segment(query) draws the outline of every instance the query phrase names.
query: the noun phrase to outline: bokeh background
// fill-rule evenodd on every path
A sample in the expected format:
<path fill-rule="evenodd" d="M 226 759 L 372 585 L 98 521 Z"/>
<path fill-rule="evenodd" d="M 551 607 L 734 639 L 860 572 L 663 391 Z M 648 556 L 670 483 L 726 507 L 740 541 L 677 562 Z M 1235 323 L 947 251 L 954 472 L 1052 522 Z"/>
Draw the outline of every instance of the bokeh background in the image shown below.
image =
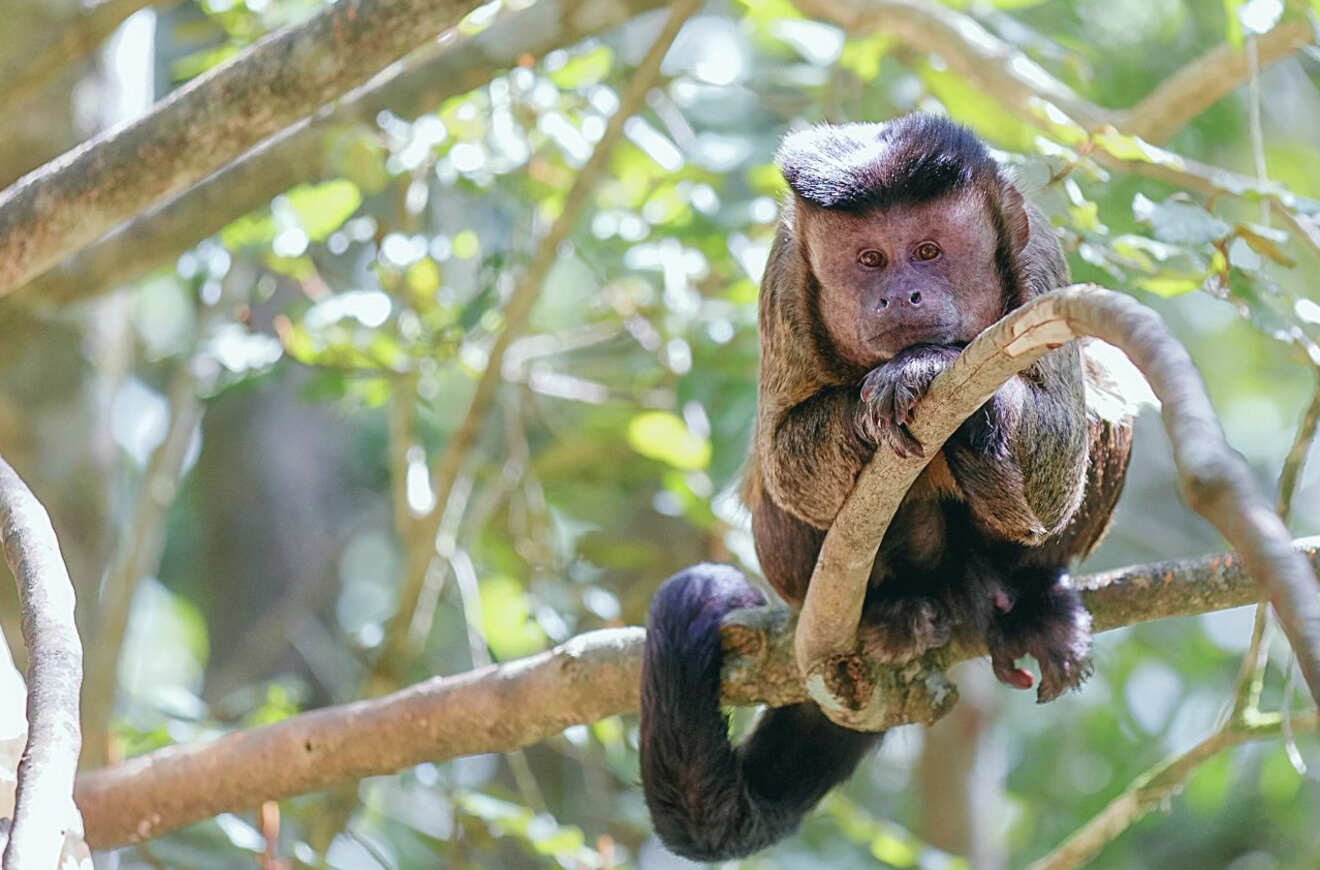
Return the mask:
<path fill-rule="evenodd" d="M 88 689 L 114 711 L 88 751 L 111 760 L 361 696 L 395 606 L 408 555 L 397 517 L 433 506 L 428 471 L 463 418 L 509 291 L 665 18 L 654 3 L 615 4 L 618 24 L 584 40 L 539 46 L 509 16 L 560 7 L 541 2 L 484 6 L 465 26 L 486 66 L 399 96 L 389 107 L 316 134 L 313 172 L 269 173 L 266 204 L 203 241 L 182 237 L 166 265 L 118 287 L 88 286 L 65 306 L 28 292 L 0 302 L 0 448 L 50 507 L 80 597 L 90 670 L 109 660 L 113 674 Z M 784 189 L 771 160 L 783 132 L 806 121 L 879 120 L 916 109 L 948 113 L 988 138 L 1054 220 L 1076 277 L 1128 292 L 1164 313 L 1204 374 L 1229 438 L 1271 492 L 1316 383 L 1317 256 L 1278 231 L 1250 198 L 1208 197 L 1131 172 L 1102 169 L 1061 132 L 1051 136 L 931 55 L 887 33 L 853 33 L 801 15 L 787 2 L 712 2 L 687 23 L 548 276 L 527 329 L 504 355 L 499 396 L 461 465 L 413 627 L 423 642 L 398 679 L 406 682 L 526 655 L 594 627 L 642 623 L 651 592 L 671 572 L 705 558 L 756 567 L 737 487 L 755 410 L 755 294 Z M 957 669 L 964 702 L 935 728 L 904 727 L 788 841 L 735 867 L 1022 867 L 1074 831 L 1146 769 L 1212 732 L 1225 708 L 1253 624 L 1251 608 L 1113 631 L 1097 639 L 1096 674 L 1082 690 L 1046 706 L 994 683 L 984 661 Z M 519 754 L 470 757 L 283 803 L 280 851 L 300 865 L 342 867 L 680 867 L 654 840 L 638 783 L 635 716 L 583 725 Z M 128 17 L 95 52 L 6 102 L 5 90 L 83 11 L 73 0 L 3 0 L 0 12 L 0 187 L 91 135 L 145 112 L 152 102 L 276 28 L 314 13 L 316 0 L 211 0 L 158 4 Z M 1029 58 L 1101 107 L 1126 108 L 1200 54 L 1309 13 L 1268 0 L 1003 0 L 928 7 L 982 28 L 1018 59 Z M 1320 863 L 1315 740 L 1306 735 L 1224 751 L 1197 770 L 1183 791 L 1103 851 L 1096 868 L 1302 868 Z M 1300 196 L 1320 196 L 1320 55 L 1313 42 L 1204 111 L 1166 143 L 1170 150 L 1253 177 L 1259 168 Z M 1135 457 L 1113 532 L 1082 572 L 1220 550 L 1222 540 L 1180 500 L 1158 414 L 1139 418 Z M 248 867 L 263 847 L 254 816 L 225 816 L 97 860 L 108 867 Z M 1301 536 L 1320 526 L 1320 470 L 1303 473 L 1291 526 Z M 1275 638 L 1262 706 L 1293 708 L 1287 649 Z M 106 631 L 104 587 L 117 572 L 129 578 L 125 632 Z M 12 582 L 0 583 L 0 628 L 20 647 Z"/>

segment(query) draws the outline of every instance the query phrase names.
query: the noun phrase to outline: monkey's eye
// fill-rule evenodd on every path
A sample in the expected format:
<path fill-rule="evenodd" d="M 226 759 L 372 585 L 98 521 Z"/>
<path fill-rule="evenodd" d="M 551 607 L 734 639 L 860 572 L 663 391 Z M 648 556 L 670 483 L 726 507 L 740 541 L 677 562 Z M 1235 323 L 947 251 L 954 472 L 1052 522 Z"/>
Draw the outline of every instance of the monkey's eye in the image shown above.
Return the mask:
<path fill-rule="evenodd" d="M 925 261 L 933 260 L 940 255 L 941 251 L 939 246 L 933 242 L 926 241 L 922 243 L 916 248 L 915 253 L 918 259 Z"/>
<path fill-rule="evenodd" d="M 885 257 L 883 253 L 874 249 L 869 249 L 861 252 L 858 256 L 857 261 L 862 265 L 869 268 L 879 268 L 885 264 Z"/>

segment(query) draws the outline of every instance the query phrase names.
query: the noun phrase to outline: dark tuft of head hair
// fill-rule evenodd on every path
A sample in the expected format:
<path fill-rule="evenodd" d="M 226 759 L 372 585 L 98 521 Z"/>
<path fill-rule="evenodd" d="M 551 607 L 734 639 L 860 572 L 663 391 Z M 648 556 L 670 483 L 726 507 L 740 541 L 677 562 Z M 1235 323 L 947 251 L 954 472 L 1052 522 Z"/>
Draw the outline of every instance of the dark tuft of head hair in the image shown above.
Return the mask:
<path fill-rule="evenodd" d="M 970 130 L 945 118 L 923 114 L 910 114 L 885 123 L 858 123 L 812 127 L 786 136 L 775 160 L 791 188 L 803 200 L 823 208 L 858 211 L 928 202 L 982 181 L 992 184 L 999 170 L 983 144 Z"/>

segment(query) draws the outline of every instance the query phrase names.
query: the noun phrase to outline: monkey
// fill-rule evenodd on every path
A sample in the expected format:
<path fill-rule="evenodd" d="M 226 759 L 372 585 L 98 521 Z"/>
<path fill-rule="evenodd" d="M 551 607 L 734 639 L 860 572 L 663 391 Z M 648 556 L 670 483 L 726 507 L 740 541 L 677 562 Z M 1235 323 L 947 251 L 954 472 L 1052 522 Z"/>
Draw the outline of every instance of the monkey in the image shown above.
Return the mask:
<path fill-rule="evenodd" d="M 914 113 L 888 122 L 817 126 L 787 135 L 775 159 L 789 188 L 759 292 L 760 363 L 755 431 L 743 487 L 760 568 L 777 595 L 800 609 L 826 532 L 864 466 L 880 446 L 907 457 L 935 447 L 917 442 L 906 426 L 930 384 L 977 334 L 1023 303 L 1069 282 L 1069 266 L 1049 225 L 971 131 L 942 117 Z M 1066 576 L 1072 562 L 1090 554 L 1108 528 L 1129 461 L 1131 412 L 1104 415 L 1087 405 L 1087 392 L 1115 394 L 1100 364 L 1072 342 L 1053 350 L 1004 385 L 940 446 L 906 495 L 881 541 L 870 575 L 858 635 L 863 654 L 885 663 L 903 664 L 960 636 L 984 643 L 997 679 L 1022 690 L 1035 678 L 1017 660 L 1031 654 L 1040 672 L 1037 700 L 1043 703 L 1080 684 L 1090 672 L 1091 617 Z M 731 566 L 699 565 L 674 575 L 657 590 L 650 608 L 641 687 L 640 758 L 644 791 L 657 833 L 673 853 L 707 862 L 749 855 L 791 833 L 826 792 L 847 778 L 882 736 L 837 726 L 811 701 L 765 710 L 743 743 L 733 747 L 720 706 L 720 621 L 734 609 L 766 603 L 762 594 Z"/>

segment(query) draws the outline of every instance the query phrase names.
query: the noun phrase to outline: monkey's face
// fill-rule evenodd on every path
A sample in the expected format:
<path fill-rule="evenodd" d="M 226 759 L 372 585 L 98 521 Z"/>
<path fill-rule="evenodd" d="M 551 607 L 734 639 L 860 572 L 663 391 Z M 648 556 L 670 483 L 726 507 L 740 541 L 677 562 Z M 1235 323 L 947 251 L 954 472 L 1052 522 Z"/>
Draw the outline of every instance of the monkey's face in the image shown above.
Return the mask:
<path fill-rule="evenodd" d="M 867 369 L 891 358 L 907 347 L 923 344 L 965 344 L 1005 312 L 1005 288 L 995 260 L 999 240 L 985 200 L 974 188 L 919 205 L 905 205 L 859 214 L 808 206 L 797 209 L 797 230 L 804 243 L 809 264 L 819 284 L 818 311 L 839 355 L 850 362 Z"/>

